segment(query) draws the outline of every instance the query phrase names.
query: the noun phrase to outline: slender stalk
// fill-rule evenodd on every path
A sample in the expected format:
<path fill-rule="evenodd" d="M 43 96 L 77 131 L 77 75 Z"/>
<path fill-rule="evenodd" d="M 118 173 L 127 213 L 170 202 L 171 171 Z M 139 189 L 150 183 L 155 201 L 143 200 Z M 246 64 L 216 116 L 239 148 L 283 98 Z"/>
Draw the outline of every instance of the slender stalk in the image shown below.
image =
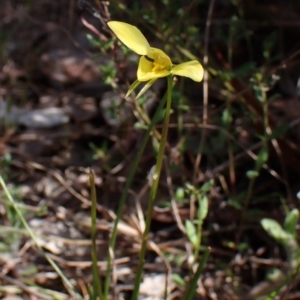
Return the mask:
<path fill-rule="evenodd" d="M 252 177 L 250 180 L 248 187 L 246 196 L 243 208 L 241 215 L 240 225 L 236 236 L 236 247 L 239 244 L 245 220 L 247 215 L 250 202 L 251 199 L 253 194 L 254 185 L 256 181 L 257 177 Z M 268 130 L 269 126 L 268 113 L 268 106 L 267 95 L 264 89 L 263 85 L 259 88 L 261 88 L 261 96 L 262 100 L 261 100 L 263 108 L 263 115 L 264 133 L 264 137 L 262 143 L 262 149 L 264 149 L 267 153 L 268 149 Z M 258 174 L 261 170 L 263 165 L 259 164 L 259 165 L 256 164 L 255 170 Z"/>
<path fill-rule="evenodd" d="M 134 160 L 127 180 L 120 200 L 117 212 L 112 231 L 112 234 L 109 242 L 109 246 L 107 262 L 107 269 L 105 278 L 104 289 L 104 299 L 108 299 L 109 287 L 110 286 L 111 268 L 114 250 L 115 248 L 117 233 L 117 227 L 120 220 L 121 216 L 129 190 L 131 184 L 133 180 L 134 175 L 136 171 L 143 152 L 147 143 L 149 136 L 158 120 L 162 109 L 166 101 L 167 95 L 166 92 L 164 96 L 161 100 L 154 116 L 153 117 L 151 122 L 146 132 L 140 145 L 139 144 L 139 149 L 136 156 Z"/>
<path fill-rule="evenodd" d="M 252 177 L 250 180 L 247 190 L 247 192 L 244 203 L 243 208 L 241 214 L 240 224 L 236 235 L 236 246 L 237 248 L 240 242 L 241 238 L 241 237 L 244 227 L 244 225 L 246 218 L 250 201 L 252 197 L 253 189 L 256 179 L 255 177 Z M 255 171 L 259 171 L 260 170 L 255 169 Z"/>
<path fill-rule="evenodd" d="M 194 255 L 194 260 L 192 261 L 196 262 L 198 259 L 201 245 L 202 241 L 202 231 L 203 221 L 199 219 L 198 218 L 197 227 L 197 231 L 198 243 L 199 243 L 197 247 L 195 248 Z M 199 202 L 198 200 L 198 205 L 202 205 Z"/>
<path fill-rule="evenodd" d="M 206 248 L 200 261 L 196 271 L 193 277 L 190 282 L 189 286 L 187 287 L 185 297 L 184 295 L 183 299 L 188 300 L 192 300 L 196 290 L 198 280 L 202 272 L 208 258 L 210 252 L 210 248 Z"/>
<path fill-rule="evenodd" d="M 161 139 L 160 143 L 156 162 L 155 171 L 153 176 L 153 180 L 150 192 L 149 202 L 147 211 L 145 229 L 143 233 L 142 242 L 139 259 L 137 271 L 132 298 L 133 300 L 137 300 L 139 292 L 140 285 L 143 269 L 144 261 L 147 245 L 148 236 L 150 229 L 151 222 L 153 209 L 157 191 L 163 160 L 168 130 L 170 114 L 172 97 L 172 77 L 171 75 L 167 77 L 167 98 L 166 109 L 163 124 Z"/>
<path fill-rule="evenodd" d="M 92 202 L 91 211 L 91 216 L 92 224 L 91 229 L 92 251 L 92 263 L 93 285 L 93 293 L 92 297 L 96 300 L 98 294 L 98 296 L 100 300 L 104 300 L 103 295 L 102 287 L 100 279 L 99 271 L 97 263 L 98 261 L 97 254 L 96 237 L 97 231 L 96 220 L 96 216 L 97 208 L 96 210 L 97 203 L 96 192 L 93 172 L 90 170 L 89 178 L 90 180 L 91 204 Z"/>
<path fill-rule="evenodd" d="M 203 128 L 199 146 L 199 150 L 194 164 L 193 178 L 192 182 L 196 185 L 199 173 L 202 157 L 203 149 L 205 145 L 207 135 L 206 132 L 206 127 L 208 123 L 208 99 L 209 93 L 208 84 L 209 78 L 208 65 L 209 59 L 208 52 L 209 39 L 213 13 L 215 2 L 215 0 L 211 0 L 209 6 L 208 14 L 206 22 L 205 36 L 204 41 L 204 55 L 203 60 L 204 66 L 203 89 L 203 111 L 202 118 L 203 118 L 202 122 Z"/>

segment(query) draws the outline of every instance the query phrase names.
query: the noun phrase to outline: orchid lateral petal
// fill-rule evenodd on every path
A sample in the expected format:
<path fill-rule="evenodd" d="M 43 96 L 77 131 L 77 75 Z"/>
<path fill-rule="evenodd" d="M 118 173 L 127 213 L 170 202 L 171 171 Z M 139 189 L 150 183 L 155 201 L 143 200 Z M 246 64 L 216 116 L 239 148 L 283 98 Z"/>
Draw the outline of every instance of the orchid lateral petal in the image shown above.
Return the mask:
<path fill-rule="evenodd" d="M 138 80 L 142 81 L 142 80 L 139 79 L 144 76 L 150 72 L 152 72 L 151 71 L 153 67 L 153 63 L 146 58 L 147 57 L 141 56 L 143 57 L 140 57 L 138 66 L 137 75 Z M 145 81 L 150 80 L 148 79 L 144 80 L 143 81 Z"/>
<path fill-rule="evenodd" d="M 156 79 L 168 76 L 169 74 L 170 76 L 170 72 L 166 70 L 160 70 L 162 71 L 150 72 L 139 77 L 138 76 L 138 80 L 143 82 L 144 81 L 148 81 L 154 79 Z"/>
<path fill-rule="evenodd" d="M 164 69 L 153 70 L 153 63 L 143 56 L 142 56 L 139 61 L 138 69 L 137 73 L 137 77 L 139 81 L 148 81 L 152 79 L 155 79 L 167 76 L 171 73 L 168 70 Z"/>
<path fill-rule="evenodd" d="M 153 79 L 147 82 L 145 85 L 140 91 L 136 97 L 136 99 L 137 99 L 143 95 L 154 83 L 157 79 L 155 79 L 157 78 Z"/>
<path fill-rule="evenodd" d="M 200 82 L 203 78 L 203 73 L 204 73 L 202 65 L 197 61 L 195 60 L 187 62 L 175 66 L 172 68 L 171 73 L 174 75 L 176 75 L 188 77 L 197 82 Z"/>
<path fill-rule="evenodd" d="M 145 37 L 138 28 L 129 24 L 123 22 L 115 21 L 111 21 L 107 23 L 107 24 L 112 31 L 114 32 L 118 39 L 130 49 L 139 55 L 146 55 L 148 50 L 150 46 L 146 38 Z"/>
<path fill-rule="evenodd" d="M 126 99 L 133 91 L 135 89 L 139 86 L 141 82 L 138 80 L 137 80 L 133 83 L 132 83 L 128 90 L 128 91 L 125 96 Z"/>

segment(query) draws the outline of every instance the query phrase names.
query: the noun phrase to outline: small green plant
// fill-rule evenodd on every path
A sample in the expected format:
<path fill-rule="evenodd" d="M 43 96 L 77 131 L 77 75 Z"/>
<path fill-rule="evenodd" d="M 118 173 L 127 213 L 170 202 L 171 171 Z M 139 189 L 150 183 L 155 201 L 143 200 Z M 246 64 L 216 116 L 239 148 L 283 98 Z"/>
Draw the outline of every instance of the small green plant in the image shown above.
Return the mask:
<path fill-rule="evenodd" d="M 194 260 L 195 262 L 198 258 L 201 247 L 202 241 L 202 228 L 204 220 L 208 213 L 209 203 L 207 194 L 213 186 L 213 181 L 210 181 L 205 184 L 199 189 L 196 188 L 190 184 L 186 184 L 186 193 L 190 195 L 192 205 L 196 203 L 196 214 L 194 220 L 187 220 L 185 224 L 186 233 L 189 240 L 193 246 L 194 252 Z"/>
<path fill-rule="evenodd" d="M 286 270 L 282 270 L 274 268 L 268 273 L 267 280 L 271 282 L 274 287 L 273 291 L 264 299 L 272 299 L 280 293 L 280 289 L 288 284 L 294 277 L 298 272 L 300 264 L 300 251 L 299 242 L 297 238 L 297 233 L 296 226 L 299 220 L 299 209 L 294 209 L 287 213 L 283 226 L 282 226 L 275 220 L 267 218 L 262 219 L 261 224 L 265 231 L 278 243 L 282 246 L 285 251 L 287 258 L 288 263 L 288 267 Z"/>
<path fill-rule="evenodd" d="M 102 65 L 100 66 L 100 70 L 101 70 L 103 74 L 103 78 L 105 78 L 105 83 L 112 86 L 114 88 L 116 88 L 115 80 L 117 72 L 116 69 L 115 64 L 110 59 L 106 65 Z"/>
<path fill-rule="evenodd" d="M 278 243 L 282 245 L 285 250 L 289 264 L 293 268 L 298 266 L 300 262 L 300 251 L 299 244 L 297 238 L 297 233 L 296 226 L 298 222 L 299 218 L 299 213 L 298 209 L 292 209 L 287 215 L 284 222 L 283 227 L 275 220 L 266 218 L 261 220 L 261 224 L 270 236 L 275 239 Z"/>

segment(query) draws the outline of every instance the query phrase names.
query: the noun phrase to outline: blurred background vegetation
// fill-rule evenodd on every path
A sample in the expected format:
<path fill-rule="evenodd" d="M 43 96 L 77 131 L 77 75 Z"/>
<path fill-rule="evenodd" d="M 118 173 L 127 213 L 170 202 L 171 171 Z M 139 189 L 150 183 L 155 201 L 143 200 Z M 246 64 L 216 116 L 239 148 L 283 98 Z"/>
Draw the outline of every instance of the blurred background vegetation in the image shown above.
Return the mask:
<path fill-rule="evenodd" d="M 0 173 L 16 205 L 12 207 L 4 190 L 0 192 L 0 299 L 74 299 L 70 290 L 53 269 L 25 230 L 15 209 L 17 207 L 37 238 L 41 247 L 59 267 L 83 299 L 88 299 L 92 279 L 91 264 L 91 224 L 89 170 L 94 170 L 97 196 L 97 247 L 100 275 L 104 277 L 108 239 L 122 192 L 146 129 L 165 91 L 166 79 L 161 79 L 140 99 L 124 98 L 130 84 L 135 81 L 138 57 L 120 43 L 106 26 L 108 20 L 118 20 L 137 26 L 153 46 L 163 49 L 172 59 L 174 64 L 193 59 L 199 60 L 205 68 L 205 78 L 201 84 L 182 78 L 175 78 L 168 142 L 156 205 L 153 215 L 140 299 L 164 299 L 164 283 L 168 281 L 168 299 L 184 299 L 189 281 L 204 250 L 209 246 L 210 254 L 196 287 L 194 299 L 299 299 L 299 275 L 298 214 L 300 183 L 299 70 L 300 56 L 300 2 L 296 0 L 191 0 L 187 1 L 97 0 L 23 0 L 1 0 L 0 16 Z M 151 182 L 150 177 L 155 162 L 161 126 L 158 122 L 141 158 L 122 217 L 115 253 L 114 277 L 111 282 L 111 299 L 130 299 L 133 285 Z"/>

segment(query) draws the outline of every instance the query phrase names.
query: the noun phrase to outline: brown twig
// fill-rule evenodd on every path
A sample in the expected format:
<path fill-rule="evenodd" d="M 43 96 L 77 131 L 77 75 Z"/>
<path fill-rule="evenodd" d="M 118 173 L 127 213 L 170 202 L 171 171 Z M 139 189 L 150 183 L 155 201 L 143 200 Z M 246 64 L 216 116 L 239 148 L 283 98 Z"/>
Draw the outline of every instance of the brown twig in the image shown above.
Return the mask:
<path fill-rule="evenodd" d="M 208 55 L 208 50 L 210 31 L 211 24 L 213 11 L 215 2 L 215 0 L 211 0 L 210 3 L 207 19 L 206 24 L 204 44 L 204 56 L 203 60 L 204 66 L 203 91 L 203 119 L 202 121 L 204 126 L 202 132 L 199 149 L 199 152 L 196 158 L 193 177 L 193 182 L 195 185 L 197 178 L 198 173 L 199 175 L 199 169 L 202 157 L 201 153 L 205 143 L 206 138 L 206 134 L 205 125 L 207 125 L 208 121 L 208 78 L 209 74 L 207 69 L 208 65 L 209 58 Z"/>

